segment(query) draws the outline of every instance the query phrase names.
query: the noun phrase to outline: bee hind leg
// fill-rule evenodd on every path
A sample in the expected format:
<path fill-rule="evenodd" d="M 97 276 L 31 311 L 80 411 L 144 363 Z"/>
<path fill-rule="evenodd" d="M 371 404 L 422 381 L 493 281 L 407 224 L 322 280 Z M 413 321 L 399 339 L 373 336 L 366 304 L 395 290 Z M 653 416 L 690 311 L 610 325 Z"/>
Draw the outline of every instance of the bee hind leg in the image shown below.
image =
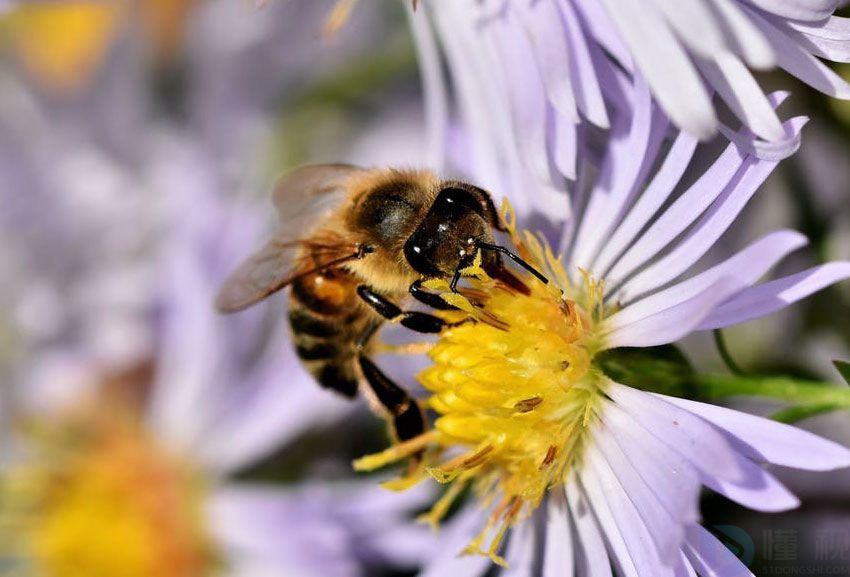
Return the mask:
<path fill-rule="evenodd" d="M 398 443 L 410 440 L 426 432 L 427 426 L 423 411 L 415 399 L 406 391 L 395 383 L 388 377 L 366 356 L 361 354 L 358 358 L 359 365 L 364 378 L 375 398 L 387 412 L 393 436 Z"/>

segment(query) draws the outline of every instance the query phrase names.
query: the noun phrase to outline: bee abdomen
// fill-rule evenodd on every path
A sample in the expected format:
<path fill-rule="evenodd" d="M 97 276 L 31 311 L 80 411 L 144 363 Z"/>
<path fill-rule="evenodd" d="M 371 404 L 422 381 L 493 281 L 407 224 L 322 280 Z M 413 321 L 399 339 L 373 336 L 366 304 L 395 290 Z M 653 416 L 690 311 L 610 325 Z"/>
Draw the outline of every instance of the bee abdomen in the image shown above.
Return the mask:
<path fill-rule="evenodd" d="M 330 337 L 338 335 L 341 331 L 339 320 L 335 318 L 331 318 L 316 314 L 311 312 L 305 308 L 297 307 L 293 307 L 289 313 L 289 319 L 291 327 L 295 333 L 319 337 Z"/>
<path fill-rule="evenodd" d="M 357 305 L 355 286 L 347 275 L 338 274 L 334 277 L 311 276 L 295 283 L 290 298 L 289 319 L 296 351 L 304 364 L 321 386 L 335 391 L 349 398 L 356 396 L 358 388 L 358 374 L 356 370 L 356 342 L 364 320 Z"/>
<path fill-rule="evenodd" d="M 316 369 L 313 373 L 318 382 L 324 387 L 337 391 L 347 397 L 352 398 L 357 395 L 358 387 L 358 379 L 355 371 L 353 358 L 349 357 L 347 358 L 334 359 L 317 364 Z"/>

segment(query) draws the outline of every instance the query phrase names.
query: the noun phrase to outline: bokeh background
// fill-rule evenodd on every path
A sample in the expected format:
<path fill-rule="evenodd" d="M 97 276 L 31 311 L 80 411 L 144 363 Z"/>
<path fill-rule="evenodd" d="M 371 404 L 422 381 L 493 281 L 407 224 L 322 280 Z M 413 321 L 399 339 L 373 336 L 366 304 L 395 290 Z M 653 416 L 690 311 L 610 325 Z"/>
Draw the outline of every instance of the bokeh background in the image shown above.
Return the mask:
<path fill-rule="evenodd" d="M 217 319 L 210 304 L 218 282 L 274 225 L 268 191 L 277 174 L 305 162 L 345 161 L 366 165 L 419 166 L 424 156 L 423 115 L 419 74 L 406 11 L 400 1 L 361 0 L 342 27 L 327 30 L 335 0 L 272 0 L 261 6 L 246 0 L 117 0 L 110 2 L 42 2 L 0 7 L 0 296 L 0 466 L 7 470 L 31 451 L 16 441 L 22 422 L 57 414 L 105 384 L 134 391 L 166 449 L 184 454 L 233 485 L 263 486 L 289 495 L 287 503 L 262 529 L 263 552 L 243 543 L 232 546 L 243 558 L 261 557 L 269 575 L 415 574 L 419 561 L 429 554 L 429 535 L 407 529 L 427 494 L 396 500 L 350 470 L 351 459 L 385 447 L 384 427 L 359 403 L 347 404 L 311 384 L 287 348 L 283 297 L 274 297 L 241 319 Z M 828 99 L 789 78 L 765 76 L 768 84 L 793 90 L 782 112 L 811 115 L 800 151 L 778 168 L 727 238 L 731 246 L 779 226 L 799 229 L 812 239 L 808 249 L 784 265 L 791 271 L 815 261 L 850 258 L 850 104 Z M 754 514 L 707 495 L 703 510 L 709 522 L 750 560 L 756 574 L 850 575 L 850 471 L 824 476 L 798 474 L 782 477 L 804 502 L 799 510 L 777 515 Z M 830 361 L 850 358 L 850 283 L 827 289 L 782 313 L 726 331 L 728 345 L 738 363 L 749 370 L 840 381 Z M 690 359 L 702 370 L 725 370 L 709 335 L 696 335 L 682 344 Z M 850 445 L 850 414 L 840 413 L 809 419 L 803 426 Z M 252 537 L 238 499 L 231 503 L 229 543 Z M 412 389 L 417 360 L 392 360 L 389 372 Z M 21 568 L 21 550 L 0 545 L 0 575 Z M 299 530 L 309 555 L 277 555 Z M 364 529 L 363 519 L 388 510 L 397 524 Z M 17 530 L 0 512 L 0 541 Z M 748 409 L 769 414 L 771 406 L 747 404 Z M 15 508 L 8 496 L 0 506 Z"/>

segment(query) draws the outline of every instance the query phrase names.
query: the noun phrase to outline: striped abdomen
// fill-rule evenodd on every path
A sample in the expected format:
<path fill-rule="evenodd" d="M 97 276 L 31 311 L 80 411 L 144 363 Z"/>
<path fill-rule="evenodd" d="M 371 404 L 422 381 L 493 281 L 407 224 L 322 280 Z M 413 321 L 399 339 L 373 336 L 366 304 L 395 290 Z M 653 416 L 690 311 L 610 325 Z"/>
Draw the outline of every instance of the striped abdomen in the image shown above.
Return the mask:
<path fill-rule="evenodd" d="M 297 353 L 306 367 L 323 387 L 332 389 L 348 397 L 355 397 L 358 388 L 357 357 L 357 342 L 374 316 L 360 301 L 356 291 L 358 280 L 345 270 L 337 269 L 307 276 L 293 282 L 290 294 L 289 320 Z"/>

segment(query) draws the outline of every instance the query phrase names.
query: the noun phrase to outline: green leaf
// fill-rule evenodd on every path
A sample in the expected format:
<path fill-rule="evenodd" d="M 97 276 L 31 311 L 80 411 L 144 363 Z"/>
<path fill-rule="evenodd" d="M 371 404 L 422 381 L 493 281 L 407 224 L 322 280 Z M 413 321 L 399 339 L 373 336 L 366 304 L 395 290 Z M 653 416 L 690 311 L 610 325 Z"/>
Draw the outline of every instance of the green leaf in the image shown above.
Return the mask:
<path fill-rule="evenodd" d="M 850 362 L 839 360 L 833 360 L 833 364 L 847 384 L 850 384 Z"/>
<path fill-rule="evenodd" d="M 797 405 L 786 408 L 776 412 L 770 418 L 777 421 L 789 424 L 795 423 L 808 418 L 844 408 L 836 403 L 822 403 L 824 404 Z"/>
<path fill-rule="evenodd" d="M 657 347 L 639 348 L 624 347 L 605 351 L 596 356 L 595 362 L 609 378 L 619 383 L 643 390 L 692 399 L 696 398 L 695 374 L 689 362 L 679 349 L 671 344 Z"/>

